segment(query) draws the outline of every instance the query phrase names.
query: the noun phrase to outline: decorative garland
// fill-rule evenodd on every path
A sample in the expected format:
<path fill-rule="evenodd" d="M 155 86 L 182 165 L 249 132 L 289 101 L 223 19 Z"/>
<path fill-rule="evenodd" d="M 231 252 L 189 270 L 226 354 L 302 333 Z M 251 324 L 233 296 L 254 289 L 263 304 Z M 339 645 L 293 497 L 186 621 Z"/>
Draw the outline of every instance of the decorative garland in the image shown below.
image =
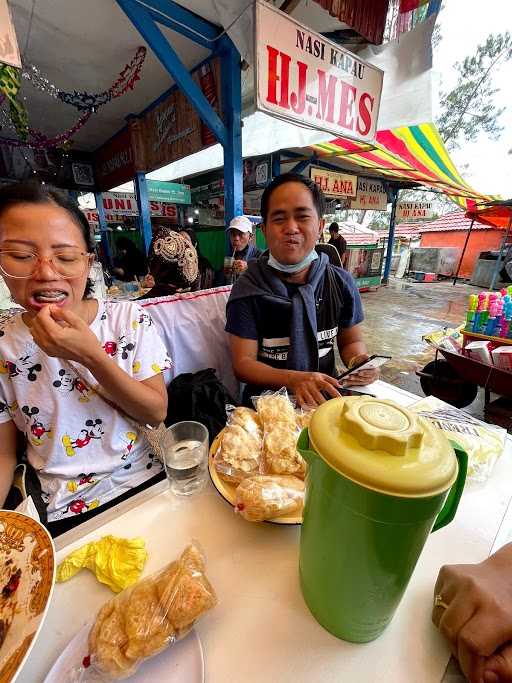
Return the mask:
<path fill-rule="evenodd" d="M 28 117 L 25 106 L 17 99 L 17 97 L 21 84 L 20 74 L 19 70 L 11 66 L 4 64 L 0 64 L 0 95 L 9 102 L 9 108 L 10 118 L 15 129 L 21 140 L 26 141 L 28 138 Z"/>
<path fill-rule="evenodd" d="M 33 86 L 55 98 L 73 106 L 80 111 L 96 112 L 98 108 L 114 99 L 123 95 L 129 90 L 133 90 L 136 81 L 140 80 L 140 74 L 146 55 L 146 47 L 140 46 L 132 59 L 124 68 L 109 89 L 100 93 L 92 94 L 85 91 L 79 91 L 67 92 L 59 89 L 56 85 L 52 84 L 36 66 L 32 64 L 24 63 L 23 72 L 23 77 L 31 82 Z"/>
<path fill-rule="evenodd" d="M 71 128 L 51 138 L 49 138 L 39 131 L 29 128 L 29 134 L 30 138 L 28 142 L 22 140 L 8 139 L 0 138 L 0 145 L 14 147 L 27 147 L 33 149 L 49 149 L 63 145 L 81 129 L 89 119 L 93 112 L 85 112 L 76 122 Z"/>
<path fill-rule="evenodd" d="M 147 52 L 145 47 L 141 46 L 137 50 L 133 58 L 124 68 L 108 90 L 97 94 L 75 91 L 71 92 L 61 91 L 46 78 L 36 66 L 28 64 L 24 65 L 22 75 L 38 89 L 47 93 L 51 96 L 73 106 L 83 113 L 71 128 L 53 137 L 48 137 L 40 131 L 28 127 L 28 117 L 25 105 L 17 100 L 20 83 L 19 71 L 5 65 L 0 65 L 0 107 L 6 97 L 9 102 L 9 110 L 10 120 L 20 139 L 0 139 L 0 145 L 15 147 L 27 147 L 35 149 L 48 149 L 61 146 L 67 142 L 82 128 L 92 115 L 101 106 L 133 89 L 136 83 L 140 78 L 140 74 Z"/>

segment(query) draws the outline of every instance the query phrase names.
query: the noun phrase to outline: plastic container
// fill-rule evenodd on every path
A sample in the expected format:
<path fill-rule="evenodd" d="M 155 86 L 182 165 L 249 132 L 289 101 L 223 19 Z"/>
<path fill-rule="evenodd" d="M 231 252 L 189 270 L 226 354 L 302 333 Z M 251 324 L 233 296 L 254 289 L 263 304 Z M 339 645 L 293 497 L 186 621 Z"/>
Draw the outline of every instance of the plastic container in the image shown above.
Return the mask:
<path fill-rule="evenodd" d="M 442 432 L 423 418 L 385 399 L 348 397 L 328 401 L 316 410 L 308 430 L 303 430 L 297 447 L 309 464 L 306 482 L 306 495 L 300 547 L 300 576 L 302 592 L 309 609 L 320 624 L 337 637 L 354 642 L 368 642 L 379 636 L 390 622 L 406 588 L 429 533 L 447 524 L 453 519 L 465 482 L 468 457 L 463 451 L 455 450 Z"/>

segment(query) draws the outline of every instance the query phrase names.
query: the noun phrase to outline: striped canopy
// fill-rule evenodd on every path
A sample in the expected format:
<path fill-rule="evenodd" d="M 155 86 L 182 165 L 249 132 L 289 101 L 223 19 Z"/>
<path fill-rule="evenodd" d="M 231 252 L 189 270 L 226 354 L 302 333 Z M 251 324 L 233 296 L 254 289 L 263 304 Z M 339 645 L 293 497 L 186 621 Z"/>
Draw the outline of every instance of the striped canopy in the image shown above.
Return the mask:
<path fill-rule="evenodd" d="M 447 151 L 434 124 L 426 123 L 417 125 L 378 131 L 375 143 L 356 142 L 343 138 L 312 146 L 317 157 L 347 157 L 347 160 L 378 174 L 392 179 L 419 183 L 445 193 L 466 210 L 473 208 L 476 203 L 487 202 L 491 198 L 473 190 L 460 176 Z"/>

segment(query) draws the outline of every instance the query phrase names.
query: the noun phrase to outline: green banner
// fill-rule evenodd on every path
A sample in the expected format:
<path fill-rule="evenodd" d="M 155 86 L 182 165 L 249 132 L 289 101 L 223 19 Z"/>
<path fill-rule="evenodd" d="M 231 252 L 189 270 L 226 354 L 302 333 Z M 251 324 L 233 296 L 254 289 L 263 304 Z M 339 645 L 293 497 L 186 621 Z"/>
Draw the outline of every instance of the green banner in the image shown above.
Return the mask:
<path fill-rule="evenodd" d="M 189 186 L 177 183 L 163 181 L 147 180 L 149 199 L 155 201 L 165 202 L 179 204 L 191 204 L 191 192 Z"/>

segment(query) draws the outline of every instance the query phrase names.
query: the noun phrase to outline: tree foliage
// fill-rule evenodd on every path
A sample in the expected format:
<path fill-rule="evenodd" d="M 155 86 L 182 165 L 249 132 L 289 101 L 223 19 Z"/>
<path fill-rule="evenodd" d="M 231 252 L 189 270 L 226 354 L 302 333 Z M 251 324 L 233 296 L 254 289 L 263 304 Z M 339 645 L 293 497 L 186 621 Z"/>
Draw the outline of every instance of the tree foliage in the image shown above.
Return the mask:
<path fill-rule="evenodd" d="M 474 55 L 468 57 L 454 65 L 458 73 L 457 83 L 451 91 L 440 93 L 441 110 L 436 125 L 447 148 L 452 149 L 459 147 L 462 141 L 474 140 L 480 132 L 486 132 L 491 139 L 498 139 L 503 129 L 499 122 L 500 117 L 505 109 L 496 104 L 495 96 L 499 93 L 499 89 L 493 87 L 493 73 L 503 61 L 509 60 L 512 56 L 512 38 L 509 32 L 495 34 L 490 34 L 484 43 L 478 46 Z"/>

